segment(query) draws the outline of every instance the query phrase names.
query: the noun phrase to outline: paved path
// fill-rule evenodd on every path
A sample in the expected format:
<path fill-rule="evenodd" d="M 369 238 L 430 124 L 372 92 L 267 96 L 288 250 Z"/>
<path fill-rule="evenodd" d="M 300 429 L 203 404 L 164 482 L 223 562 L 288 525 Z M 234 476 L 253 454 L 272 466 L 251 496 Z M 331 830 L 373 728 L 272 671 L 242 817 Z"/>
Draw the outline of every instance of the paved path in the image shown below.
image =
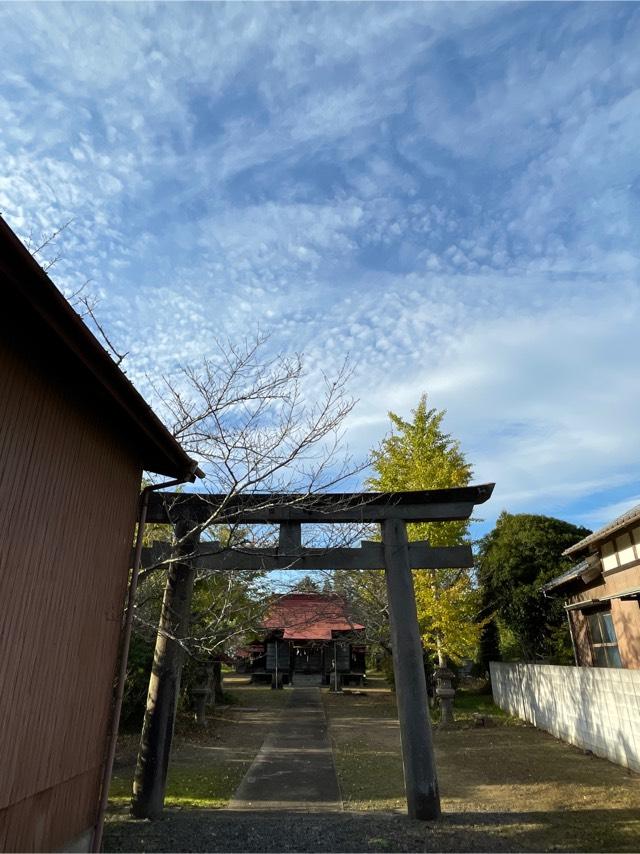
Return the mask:
<path fill-rule="evenodd" d="M 229 805 L 229 810 L 326 812 L 343 810 L 342 801 L 336 775 L 331 746 L 328 736 L 327 724 L 318 688 L 292 688 L 289 702 L 272 729 L 267 735 L 260 751 L 240 784 Z"/>

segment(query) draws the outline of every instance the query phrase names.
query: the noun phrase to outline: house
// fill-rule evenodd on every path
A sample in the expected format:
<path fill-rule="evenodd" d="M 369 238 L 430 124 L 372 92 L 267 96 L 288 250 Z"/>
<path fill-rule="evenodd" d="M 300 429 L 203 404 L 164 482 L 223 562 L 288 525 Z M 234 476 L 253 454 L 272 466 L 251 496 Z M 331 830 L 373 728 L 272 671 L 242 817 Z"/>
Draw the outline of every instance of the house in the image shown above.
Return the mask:
<path fill-rule="evenodd" d="M 99 803 L 112 717 L 112 700 L 143 469 L 182 481 L 193 480 L 194 465 L 4 221 L 0 219 L 0 508 L 0 637 L 3 645 L 0 660 L 0 851 L 87 850 L 99 816 Z"/>
<path fill-rule="evenodd" d="M 576 560 L 575 566 L 542 587 L 545 596 L 563 597 L 571 631 L 577 665 L 586 666 L 640 669 L 640 504 L 566 550 L 563 554 Z"/>
<path fill-rule="evenodd" d="M 336 594 L 296 592 L 280 597 L 274 602 L 263 622 L 264 632 L 261 637 L 240 652 L 244 662 L 244 672 L 251 673 L 256 681 L 266 678 L 280 684 L 307 685 L 361 683 L 365 677 L 365 659 L 364 626 L 351 619 L 346 601 Z"/>

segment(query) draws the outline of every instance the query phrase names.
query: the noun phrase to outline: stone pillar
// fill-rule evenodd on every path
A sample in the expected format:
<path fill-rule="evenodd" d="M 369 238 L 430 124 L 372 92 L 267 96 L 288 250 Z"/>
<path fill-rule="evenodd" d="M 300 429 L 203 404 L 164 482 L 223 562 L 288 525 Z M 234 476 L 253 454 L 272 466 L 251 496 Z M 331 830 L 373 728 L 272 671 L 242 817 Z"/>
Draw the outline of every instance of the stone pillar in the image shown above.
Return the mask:
<path fill-rule="evenodd" d="M 406 795 L 409 818 L 432 820 L 439 818 L 441 812 L 430 719 L 428 710 L 427 695 L 412 575 L 410 567 L 406 526 L 402 520 L 390 519 L 384 521 L 382 527 L 385 558 L 385 567 L 398 712 L 400 727 Z"/>

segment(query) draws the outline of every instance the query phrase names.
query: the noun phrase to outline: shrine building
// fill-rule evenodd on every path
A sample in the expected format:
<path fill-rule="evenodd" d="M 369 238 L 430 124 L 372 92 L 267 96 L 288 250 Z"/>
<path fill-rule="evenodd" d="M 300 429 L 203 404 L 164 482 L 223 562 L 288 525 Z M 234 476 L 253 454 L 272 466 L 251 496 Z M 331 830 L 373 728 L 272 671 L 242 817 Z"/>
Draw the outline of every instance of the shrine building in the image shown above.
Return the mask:
<path fill-rule="evenodd" d="M 267 613 L 263 622 L 264 632 L 251 644 L 238 652 L 239 669 L 252 675 L 254 681 L 268 680 L 278 684 L 292 684 L 298 687 L 303 686 L 329 685 L 339 687 L 345 684 L 361 684 L 366 680 L 364 626 L 351 618 L 346 601 L 338 594 L 295 592 L 278 598 Z"/>

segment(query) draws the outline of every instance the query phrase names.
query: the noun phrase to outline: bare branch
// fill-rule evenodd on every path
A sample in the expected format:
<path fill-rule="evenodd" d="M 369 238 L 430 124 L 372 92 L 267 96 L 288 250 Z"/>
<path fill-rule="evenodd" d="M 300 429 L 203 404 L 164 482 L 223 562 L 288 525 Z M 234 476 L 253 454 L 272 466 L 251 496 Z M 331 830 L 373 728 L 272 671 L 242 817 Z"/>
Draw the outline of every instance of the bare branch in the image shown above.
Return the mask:
<path fill-rule="evenodd" d="M 40 242 L 37 246 L 33 246 L 33 232 L 31 229 L 25 244 L 31 255 L 38 260 L 38 256 L 48 247 L 52 245 L 71 224 L 73 221 L 73 217 L 62 225 L 50 233 L 41 236 Z M 47 272 L 59 261 L 61 256 L 58 254 L 52 258 L 45 260 L 41 265 L 44 271 Z"/>
<path fill-rule="evenodd" d="M 107 348 L 113 357 L 118 367 L 128 355 L 128 352 L 122 353 L 118 352 L 102 325 L 97 319 L 94 310 L 97 301 L 92 301 L 85 295 L 83 294 L 78 297 L 78 303 L 84 306 L 85 312 L 80 315 L 84 318 L 89 317 L 105 343 Z"/>

